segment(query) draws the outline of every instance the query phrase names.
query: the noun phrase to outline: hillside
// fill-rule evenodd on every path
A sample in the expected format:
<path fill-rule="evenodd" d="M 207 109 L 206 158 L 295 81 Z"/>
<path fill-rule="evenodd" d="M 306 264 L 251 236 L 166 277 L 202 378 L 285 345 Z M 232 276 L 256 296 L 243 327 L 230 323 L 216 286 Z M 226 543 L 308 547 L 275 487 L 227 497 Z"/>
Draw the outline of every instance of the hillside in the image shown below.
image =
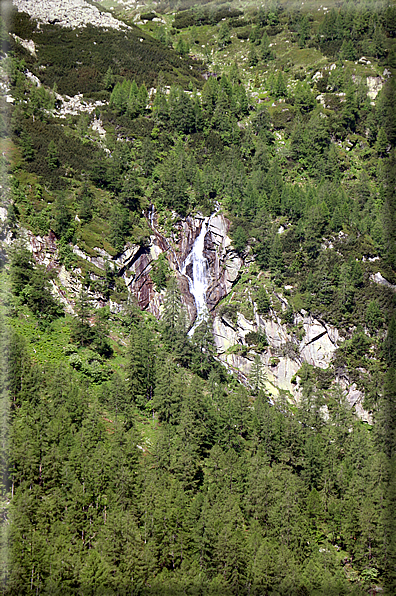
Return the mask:
<path fill-rule="evenodd" d="M 396 247 L 395 242 L 395 9 L 385 2 L 293 6 L 286 4 L 161 2 L 140 7 L 133 2 L 19 1 L 2 20 L 0 132 L 2 149 L 0 286 L 2 365 L 2 593 L 73 594 L 336 594 L 393 593 L 395 585 L 393 525 Z"/>

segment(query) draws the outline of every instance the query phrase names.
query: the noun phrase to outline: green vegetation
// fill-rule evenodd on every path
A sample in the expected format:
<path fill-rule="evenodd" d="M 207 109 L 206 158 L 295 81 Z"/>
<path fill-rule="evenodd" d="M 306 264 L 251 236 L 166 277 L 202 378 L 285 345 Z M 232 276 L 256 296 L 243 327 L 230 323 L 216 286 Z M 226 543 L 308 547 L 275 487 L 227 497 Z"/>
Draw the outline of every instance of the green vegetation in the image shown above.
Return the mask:
<path fill-rule="evenodd" d="M 235 8 L 220 3 L 167 0 L 145 8 L 138 28 L 124 6 L 114 6 L 132 25 L 126 32 L 88 27 L 77 31 L 33 22 L 24 14 L 11 12 L 10 32 L 35 44 L 35 55 L 25 49 L 0 21 L 2 48 L 1 80 L 14 100 L 0 102 L 1 207 L 6 207 L 0 256 L 1 564 L 1 587 L 5 596 L 24 594 L 242 595 L 361 595 L 381 588 L 385 596 L 395 593 L 395 443 L 396 331 L 394 286 L 396 282 L 395 189 L 395 9 L 385 3 L 351 2 L 321 10 L 266 1 L 260 8 L 246 2 Z M 172 250 L 180 219 L 199 211 L 208 215 L 219 209 L 231 221 L 229 258 L 244 259 L 245 267 L 216 311 L 231 335 L 244 320 L 262 322 L 226 351 L 229 361 L 250 364 L 231 375 L 217 358 L 210 315 L 191 331 L 178 280 L 164 251 L 146 269 L 161 317 L 137 309 L 120 274 L 140 275 L 129 261 L 122 269 L 117 259 L 128 241 L 147 254 L 150 234 L 161 232 Z M 293 378 L 298 401 L 280 389 L 275 399 L 266 392 L 283 356 L 295 361 L 305 333 L 300 313 L 335 326 L 344 337 L 326 370 L 303 363 Z M 373 424 L 364 424 L 355 417 L 342 388 L 345 377 L 362 393 Z M 293 339 L 271 348 L 263 325 L 277 318 Z M 49 241 L 38 252 L 30 253 L 27 230 Z M 155 207 L 155 231 L 149 223 Z"/>

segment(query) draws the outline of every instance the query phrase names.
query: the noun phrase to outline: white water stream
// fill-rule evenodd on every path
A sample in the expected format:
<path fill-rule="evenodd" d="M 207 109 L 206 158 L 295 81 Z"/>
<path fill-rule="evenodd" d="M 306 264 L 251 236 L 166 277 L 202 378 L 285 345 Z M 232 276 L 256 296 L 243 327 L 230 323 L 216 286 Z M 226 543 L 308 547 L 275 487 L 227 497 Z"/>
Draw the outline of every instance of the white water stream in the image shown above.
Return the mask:
<path fill-rule="evenodd" d="M 206 303 L 206 293 L 209 281 L 207 261 L 203 254 L 204 250 L 204 242 L 206 234 L 208 230 L 211 218 L 205 218 L 202 224 L 201 230 L 193 245 L 191 250 L 181 268 L 181 273 L 187 277 L 190 291 L 194 298 L 197 311 L 197 316 L 194 324 L 188 335 L 192 336 L 196 327 L 208 316 L 208 311 Z M 187 267 L 192 264 L 192 280 L 187 271 Z"/>

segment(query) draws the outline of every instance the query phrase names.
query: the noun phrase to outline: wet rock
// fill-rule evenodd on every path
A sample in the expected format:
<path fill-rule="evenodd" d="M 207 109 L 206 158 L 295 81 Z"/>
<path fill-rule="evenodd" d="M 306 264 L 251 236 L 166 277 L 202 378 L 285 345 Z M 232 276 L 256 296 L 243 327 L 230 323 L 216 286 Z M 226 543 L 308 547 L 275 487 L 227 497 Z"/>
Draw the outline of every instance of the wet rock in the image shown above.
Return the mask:
<path fill-rule="evenodd" d="M 231 240 L 228 234 L 230 226 L 230 222 L 222 214 L 218 214 L 211 218 L 208 228 L 208 232 L 205 238 L 205 247 L 204 254 L 208 261 L 211 280 L 207 292 L 206 299 L 209 310 L 213 310 L 219 301 L 229 293 L 238 276 L 244 260 L 237 254 L 231 245 Z"/>
<path fill-rule="evenodd" d="M 206 296 L 207 305 L 209 310 L 213 310 L 219 301 L 228 294 L 237 278 L 244 261 L 233 249 L 228 234 L 230 223 L 221 213 L 211 217 L 205 237 L 204 246 L 204 255 L 207 260 L 208 268 L 208 274 L 210 279 Z M 161 252 L 165 252 L 170 268 L 177 272 L 181 272 L 184 262 L 190 253 L 195 242 L 201 231 L 205 218 L 199 214 L 194 217 L 188 217 L 178 222 L 175 226 L 175 232 L 171 238 L 166 238 L 155 226 L 155 213 L 150 212 L 150 219 L 154 233 L 150 240 L 152 249 L 156 251 L 157 259 Z M 182 293 L 184 302 L 187 308 L 190 319 L 194 320 L 196 311 L 194 299 L 190 292 L 188 281 L 185 276 Z M 186 276 L 192 277 L 192 268 L 187 265 Z M 129 287 L 135 295 L 135 283 Z"/>

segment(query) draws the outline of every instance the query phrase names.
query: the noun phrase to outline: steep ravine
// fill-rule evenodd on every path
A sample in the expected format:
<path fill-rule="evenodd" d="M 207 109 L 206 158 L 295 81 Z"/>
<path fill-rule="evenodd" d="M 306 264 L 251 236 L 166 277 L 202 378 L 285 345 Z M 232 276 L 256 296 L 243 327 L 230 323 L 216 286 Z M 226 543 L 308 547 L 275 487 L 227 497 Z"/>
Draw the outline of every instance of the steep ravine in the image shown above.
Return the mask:
<path fill-rule="evenodd" d="M 123 279 L 128 290 L 135 298 L 140 308 L 160 318 L 164 292 L 157 292 L 150 274 L 159 256 L 164 253 L 170 268 L 176 276 L 191 323 L 195 321 L 197 314 L 204 315 L 206 310 L 212 316 L 214 337 L 219 359 L 243 381 L 247 382 L 256 353 L 249 346 L 245 336 L 250 332 L 264 331 L 269 345 L 259 354 L 265 372 L 267 389 L 276 398 L 280 390 L 287 391 L 291 399 L 298 401 L 302 396 L 297 373 L 303 362 L 324 369 L 330 365 L 335 352 L 342 339 L 337 329 L 303 311 L 295 314 L 293 323 L 302 330 L 302 339 L 298 339 L 288 326 L 282 323 L 278 313 L 272 309 L 264 316 L 257 313 L 256 306 L 253 302 L 253 316 L 250 320 L 239 311 L 235 322 L 220 314 L 216 307 L 220 301 L 230 293 L 241 272 L 247 269 L 247 265 L 233 248 L 229 235 L 230 221 L 221 213 L 215 213 L 209 218 L 198 215 L 179 220 L 175 225 L 173 233 L 169 237 L 159 229 L 155 212 L 151 208 L 148 218 L 152 233 L 148 242 L 143 246 L 128 244 L 123 252 L 115 258 L 100 248 L 95 248 L 96 256 L 89 256 L 76 245 L 72 251 L 81 259 L 87 260 L 99 270 L 105 271 L 106 263 Z M 56 237 L 51 233 L 46 237 L 35 236 L 25 229 L 22 233 L 37 262 L 59 272 L 53 284 L 53 290 L 62 302 L 67 312 L 73 313 L 76 296 L 81 289 L 81 268 L 69 271 L 59 264 Z M 362 404 L 364 396 L 349 380 L 345 373 L 334 379 L 344 390 L 350 404 L 361 419 L 371 422 L 371 415 L 364 410 Z M 106 301 L 100 293 L 90 292 L 91 303 L 97 307 L 105 306 Z M 11 237 L 4 229 L 2 237 L 4 243 L 11 244 Z M 110 300 L 110 308 L 114 313 L 122 307 Z M 285 309 L 287 303 L 283 297 Z"/>

